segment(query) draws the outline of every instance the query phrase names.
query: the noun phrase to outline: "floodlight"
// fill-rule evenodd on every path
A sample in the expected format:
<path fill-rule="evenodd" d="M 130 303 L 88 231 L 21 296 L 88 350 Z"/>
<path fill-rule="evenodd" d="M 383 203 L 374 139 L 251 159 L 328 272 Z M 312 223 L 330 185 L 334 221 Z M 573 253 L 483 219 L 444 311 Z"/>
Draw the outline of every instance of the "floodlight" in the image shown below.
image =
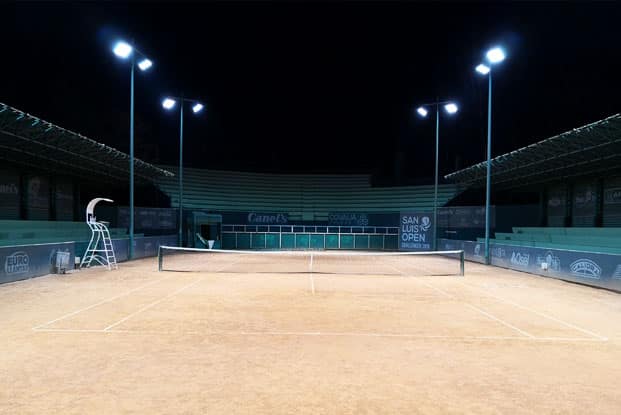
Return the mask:
<path fill-rule="evenodd" d="M 451 114 L 455 114 L 458 110 L 458 108 L 456 104 L 452 103 L 446 103 L 448 104 L 444 105 L 444 109 L 445 109 L 447 113 Z"/>
<path fill-rule="evenodd" d="M 144 71 L 148 69 L 153 65 L 152 61 L 146 58 L 144 59 L 138 63 L 138 66 L 140 70 Z"/>
<path fill-rule="evenodd" d="M 118 41 L 115 45 L 113 49 L 114 54 L 119 57 L 124 59 L 130 56 L 133 51 L 133 50 L 132 46 L 127 43 L 123 41 Z"/>
<path fill-rule="evenodd" d="M 487 75 L 490 71 L 491 68 L 488 66 L 484 64 L 480 64 L 475 68 L 477 72 L 483 75 Z"/>
<path fill-rule="evenodd" d="M 428 113 L 428 112 L 424 107 L 420 107 L 417 109 L 417 113 L 422 117 L 426 117 Z"/>
<path fill-rule="evenodd" d="M 171 109 L 175 106 L 176 102 L 174 99 L 169 98 L 165 98 L 162 102 L 162 106 L 166 109 L 169 110 Z"/>
<path fill-rule="evenodd" d="M 202 104 L 198 103 L 196 103 L 192 108 L 193 112 L 196 113 L 200 112 L 204 107 Z"/>
<path fill-rule="evenodd" d="M 493 64 L 498 63 L 504 60 L 505 58 L 505 54 L 503 50 L 499 47 L 496 47 L 491 49 L 486 53 L 486 57 L 489 62 Z"/>

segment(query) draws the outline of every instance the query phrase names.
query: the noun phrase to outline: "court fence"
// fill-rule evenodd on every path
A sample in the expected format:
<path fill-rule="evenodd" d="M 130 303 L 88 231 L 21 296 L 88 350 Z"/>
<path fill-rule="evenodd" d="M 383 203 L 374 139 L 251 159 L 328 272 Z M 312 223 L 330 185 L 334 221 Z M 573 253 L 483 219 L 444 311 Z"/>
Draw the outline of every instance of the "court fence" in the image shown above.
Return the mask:
<path fill-rule="evenodd" d="M 621 291 L 621 255 L 583 251 L 518 246 L 493 243 L 490 244 L 491 264 L 500 267 L 583 284 L 617 291 Z M 463 250 L 467 261 L 484 263 L 484 244 L 480 242 L 459 240 L 438 239 L 438 248 L 442 250 Z"/>
<path fill-rule="evenodd" d="M 35 244 L 0 247 L 0 284 L 10 282 L 37 277 L 55 272 L 57 253 L 69 253 L 69 268 L 72 269 L 77 257 L 81 257 L 86 250 L 87 242 L 81 242 L 67 241 L 69 242 Z M 135 238 L 134 259 L 156 256 L 160 245 L 174 245 L 177 241 L 177 235 L 140 237 Z M 129 239 L 111 239 L 115 250 L 117 261 L 126 261 L 128 257 Z"/>
<path fill-rule="evenodd" d="M 222 225 L 222 248 L 235 250 L 254 249 L 279 250 L 277 249 L 295 250 L 353 249 L 358 250 L 383 250 L 394 251 L 398 249 L 398 243 L 399 227 L 363 226 L 325 226 L 281 225 Z"/>

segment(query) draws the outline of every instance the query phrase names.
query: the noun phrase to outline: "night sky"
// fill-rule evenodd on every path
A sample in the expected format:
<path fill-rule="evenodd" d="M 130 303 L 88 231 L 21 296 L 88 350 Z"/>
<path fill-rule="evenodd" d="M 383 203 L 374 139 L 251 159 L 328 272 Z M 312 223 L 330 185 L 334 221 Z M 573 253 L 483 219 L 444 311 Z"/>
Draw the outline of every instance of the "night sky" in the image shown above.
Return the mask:
<path fill-rule="evenodd" d="M 416 118 L 415 106 L 436 98 L 457 100 L 461 110 L 455 117 L 441 116 L 440 172 L 445 174 L 485 159 L 487 107 L 487 80 L 473 72 L 489 46 L 504 45 L 508 58 L 494 71 L 494 156 L 621 111 L 621 6 L 617 3 L 452 4 L 448 3 L 254 3 L 172 4 L 7 4 L 0 5 L 0 32 L 2 39 L 0 101 L 122 150 L 129 151 L 129 64 L 114 57 L 110 49 L 117 38 L 132 40 L 155 64 L 150 72 L 136 74 L 136 156 L 148 162 L 174 164 L 178 159 L 178 113 L 166 113 L 159 104 L 166 93 L 199 98 L 208 108 L 199 118 L 186 111 L 185 151 L 186 167 L 285 172 L 347 172 L 372 173 L 377 184 L 430 183 L 433 175 L 434 120 Z"/>

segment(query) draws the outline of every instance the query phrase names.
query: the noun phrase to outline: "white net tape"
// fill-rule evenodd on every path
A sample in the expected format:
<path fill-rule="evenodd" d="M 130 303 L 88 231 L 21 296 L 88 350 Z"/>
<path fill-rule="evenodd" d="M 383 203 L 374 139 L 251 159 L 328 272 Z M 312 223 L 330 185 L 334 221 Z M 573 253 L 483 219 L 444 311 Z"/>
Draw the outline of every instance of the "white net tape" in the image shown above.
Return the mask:
<path fill-rule="evenodd" d="M 403 252 L 308 251 L 249 251 L 215 250 L 161 246 L 159 254 L 159 271 L 245 273 L 315 273 L 361 275 L 395 275 L 412 276 L 435 275 L 463 275 L 463 251 Z"/>

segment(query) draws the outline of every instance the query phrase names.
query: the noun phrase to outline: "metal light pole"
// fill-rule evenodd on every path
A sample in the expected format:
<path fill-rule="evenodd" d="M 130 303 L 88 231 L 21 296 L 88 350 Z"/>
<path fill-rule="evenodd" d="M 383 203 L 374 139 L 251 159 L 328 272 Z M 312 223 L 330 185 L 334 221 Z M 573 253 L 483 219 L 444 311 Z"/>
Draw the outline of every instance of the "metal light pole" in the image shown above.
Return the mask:
<path fill-rule="evenodd" d="M 438 186 L 439 164 L 439 124 L 440 110 L 439 112 L 440 105 L 444 105 L 446 112 L 450 114 L 455 114 L 458 110 L 457 105 L 451 101 L 441 101 L 437 100 L 433 103 L 425 104 L 417 109 L 417 113 L 423 118 L 427 116 L 428 112 L 425 107 L 435 107 L 436 111 L 436 121 L 435 144 L 435 174 L 434 197 L 434 215 L 433 219 L 434 229 L 434 235 L 432 249 L 437 250 L 437 221 L 438 199 Z"/>
<path fill-rule="evenodd" d="M 204 107 L 203 105 L 195 100 L 184 99 L 183 97 L 167 97 L 162 101 L 162 105 L 165 109 L 169 110 L 173 109 L 177 102 L 179 100 L 180 116 L 180 132 L 179 141 L 180 145 L 179 156 L 179 170 L 178 174 L 179 178 L 179 218 L 178 241 L 180 248 L 183 244 L 183 132 L 184 110 L 184 102 L 193 102 L 192 110 L 195 114 L 200 112 Z"/>
<path fill-rule="evenodd" d="M 130 102 L 130 176 L 129 180 L 130 184 L 129 207 L 129 246 L 128 259 L 132 259 L 134 255 L 134 86 L 135 64 L 135 55 L 132 54 L 131 63 Z"/>
<path fill-rule="evenodd" d="M 486 190 L 485 213 L 485 261 L 486 265 L 490 265 L 491 261 L 489 243 L 490 237 L 490 233 L 491 185 L 491 131 L 492 109 L 492 73 L 491 68 L 488 77 L 488 119 L 487 150 L 486 181 Z"/>
<path fill-rule="evenodd" d="M 178 245 L 181 247 L 183 244 L 183 186 L 183 109 L 184 105 L 182 100 L 180 107 L 180 139 L 179 162 L 179 222 L 179 241 Z"/>
<path fill-rule="evenodd" d="M 437 221 L 438 197 L 438 182 L 439 160 L 439 105 L 436 104 L 436 123 L 435 146 L 435 164 L 434 199 L 434 215 L 433 219 L 434 227 L 434 235 L 432 248 L 434 251 L 437 250 L 437 228 L 438 230 Z"/>
<path fill-rule="evenodd" d="M 129 180 L 130 184 L 129 207 L 129 247 L 128 258 L 132 260 L 134 252 L 134 83 L 136 60 L 136 54 L 143 56 L 138 64 L 140 71 L 145 71 L 153 65 L 152 61 L 147 58 L 133 46 L 123 41 L 118 41 L 113 48 L 113 53 L 118 57 L 124 59 L 131 58 L 130 93 L 130 172 L 130 176 Z"/>
<path fill-rule="evenodd" d="M 487 152 L 486 177 L 485 224 L 485 262 L 488 266 L 491 262 L 490 249 L 490 218 L 491 214 L 490 210 L 491 188 L 491 145 L 492 123 L 492 64 L 496 64 L 502 62 L 505 58 L 505 54 L 502 48 L 497 47 L 490 49 L 486 54 L 486 58 L 489 64 L 480 64 L 475 68 L 478 73 L 488 76 L 488 117 Z"/>

